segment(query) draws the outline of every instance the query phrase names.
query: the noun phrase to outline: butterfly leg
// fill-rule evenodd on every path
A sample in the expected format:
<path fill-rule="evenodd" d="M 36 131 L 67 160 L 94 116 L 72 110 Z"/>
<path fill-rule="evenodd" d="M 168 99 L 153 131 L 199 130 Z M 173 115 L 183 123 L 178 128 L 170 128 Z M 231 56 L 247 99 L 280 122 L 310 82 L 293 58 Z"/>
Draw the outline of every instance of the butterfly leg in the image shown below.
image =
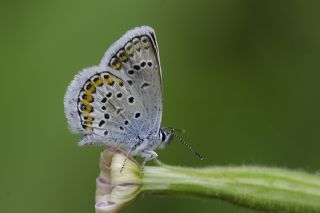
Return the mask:
<path fill-rule="evenodd" d="M 127 160 L 131 153 L 132 149 L 130 149 L 127 153 L 123 162 L 122 166 L 120 170 L 120 172 L 121 174 L 125 166 L 125 164 Z"/>
<path fill-rule="evenodd" d="M 141 152 L 142 157 L 144 157 L 144 160 L 141 167 L 142 171 L 143 171 L 145 165 L 147 161 L 148 161 L 152 160 L 158 157 L 158 154 L 155 152 L 151 150 L 145 150 Z"/>
<path fill-rule="evenodd" d="M 121 174 L 123 170 L 126 162 L 128 158 L 131 154 L 131 153 L 135 151 L 135 149 L 141 144 L 139 143 L 132 145 L 128 152 L 127 153 L 123 162 L 122 166 L 120 170 L 120 172 Z"/>

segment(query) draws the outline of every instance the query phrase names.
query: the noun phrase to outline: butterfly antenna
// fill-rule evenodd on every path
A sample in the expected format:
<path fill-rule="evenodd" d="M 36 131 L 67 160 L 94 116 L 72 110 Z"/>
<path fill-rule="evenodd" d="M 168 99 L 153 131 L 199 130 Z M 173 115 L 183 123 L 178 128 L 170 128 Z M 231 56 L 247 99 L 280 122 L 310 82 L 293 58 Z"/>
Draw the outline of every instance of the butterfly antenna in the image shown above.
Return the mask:
<path fill-rule="evenodd" d="M 170 127 L 166 127 L 163 129 L 166 129 L 172 132 L 176 132 L 183 133 L 183 134 L 187 132 L 186 131 L 185 129 L 179 129 Z"/>
<path fill-rule="evenodd" d="M 203 160 L 204 158 L 196 151 L 188 144 L 179 136 L 177 135 L 173 132 L 172 131 L 172 135 L 175 137 L 183 144 L 189 149 L 190 149 L 193 154 L 197 157 L 199 158 L 197 159 Z"/>

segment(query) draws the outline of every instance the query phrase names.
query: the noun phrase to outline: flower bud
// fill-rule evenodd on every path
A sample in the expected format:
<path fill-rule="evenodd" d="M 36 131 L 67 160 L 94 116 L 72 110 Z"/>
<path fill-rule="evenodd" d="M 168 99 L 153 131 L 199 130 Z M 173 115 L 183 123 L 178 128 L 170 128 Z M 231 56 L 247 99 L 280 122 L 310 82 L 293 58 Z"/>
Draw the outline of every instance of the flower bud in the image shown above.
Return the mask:
<path fill-rule="evenodd" d="M 113 148 L 109 148 L 104 150 L 101 154 L 100 161 L 100 173 L 96 181 L 96 203 L 95 205 L 96 213 L 104 213 L 117 212 L 124 207 L 130 203 L 139 194 L 141 190 L 142 178 L 142 174 L 141 169 L 138 163 L 133 159 L 129 156 L 126 161 L 126 154 L 118 149 Z"/>

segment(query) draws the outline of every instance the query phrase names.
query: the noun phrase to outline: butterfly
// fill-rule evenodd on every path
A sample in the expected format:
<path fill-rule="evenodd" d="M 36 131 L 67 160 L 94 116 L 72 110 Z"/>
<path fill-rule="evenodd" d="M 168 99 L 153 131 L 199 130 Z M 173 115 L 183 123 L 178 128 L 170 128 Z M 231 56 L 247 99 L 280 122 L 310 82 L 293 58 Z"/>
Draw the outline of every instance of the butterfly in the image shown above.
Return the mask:
<path fill-rule="evenodd" d="M 123 149 L 130 155 L 134 156 L 137 155 L 142 156 L 145 160 L 144 162 L 154 159 L 158 156 L 154 150 L 158 148 L 162 148 L 171 141 L 174 135 L 174 129 L 162 128 L 161 123 L 163 109 L 162 78 L 159 54 L 159 50 L 156 38 L 155 32 L 150 26 L 142 26 L 129 30 L 107 50 L 99 65 L 83 69 L 74 78 L 69 86 L 65 95 L 64 102 L 65 113 L 70 127 L 73 132 L 83 134 L 83 138 L 80 140 L 79 145 L 104 145 Z"/>

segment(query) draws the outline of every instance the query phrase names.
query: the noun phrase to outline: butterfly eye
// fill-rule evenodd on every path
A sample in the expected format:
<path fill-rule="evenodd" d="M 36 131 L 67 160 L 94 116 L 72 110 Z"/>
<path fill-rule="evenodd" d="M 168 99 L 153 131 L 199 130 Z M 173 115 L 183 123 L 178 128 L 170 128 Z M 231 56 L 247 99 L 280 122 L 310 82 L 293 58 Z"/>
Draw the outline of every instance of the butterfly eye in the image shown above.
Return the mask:
<path fill-rule="evenodd" d="M 150 42 L 148 37 L 146 36 L 142 36 L 141 39 L 142 44 L 143 48 L 148 49 L 150 46 Z"/>
<path fill-rule="evenodd" d="M 125 47 L 125 50 L 128 55 L 133 55 L 134 51 L 133 46 L 131 42 L 128 42 Z"/>
<path fill-rule="evenodd" d="M 135 48 L 135 49 L 139 51 L 141 49 L 141 45 L 142 46 L 139 38 L 134 38 L 132 41 Z"/>
<path fill-rule="evenodd" d="M 113 68 L 117 70 L 119 70 L 121 67 L 121 63 L 119 59 L 115 57 L 112 58 L 110 63 Z"/>

